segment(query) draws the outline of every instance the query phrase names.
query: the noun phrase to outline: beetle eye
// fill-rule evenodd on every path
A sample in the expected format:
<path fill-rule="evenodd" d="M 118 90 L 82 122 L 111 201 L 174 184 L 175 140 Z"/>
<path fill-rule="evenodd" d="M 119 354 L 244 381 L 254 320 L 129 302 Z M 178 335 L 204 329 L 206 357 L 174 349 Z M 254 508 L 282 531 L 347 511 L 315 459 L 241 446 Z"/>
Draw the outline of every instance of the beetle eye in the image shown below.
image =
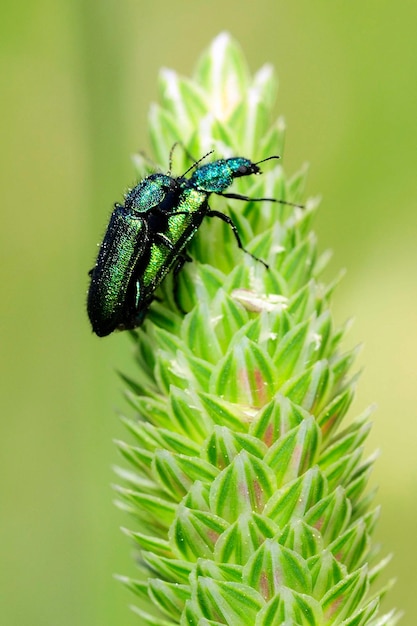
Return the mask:
<path fill-rule="evenodd" d="M 240 165 L 238 169 L 239 173 L 239 174 L 244 175 L 248 172 L 248 169 L 246 165 Z"/>

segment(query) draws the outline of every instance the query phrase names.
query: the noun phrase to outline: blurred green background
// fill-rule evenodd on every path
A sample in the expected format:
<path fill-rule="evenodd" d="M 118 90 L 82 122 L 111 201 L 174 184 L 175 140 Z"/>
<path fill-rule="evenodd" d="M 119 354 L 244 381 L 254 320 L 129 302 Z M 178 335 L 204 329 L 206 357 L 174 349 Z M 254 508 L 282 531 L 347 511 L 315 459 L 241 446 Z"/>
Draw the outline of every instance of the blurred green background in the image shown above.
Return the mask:
<path fill-rule="evenodd" d="M 117 454 L 111 439 L 125 435 L 115 413 L 125 407 L 115 369 L 131 370 L 129 341 L 121 334 L 101 340 L 92 335 L 84 312 L 88 273 L 113 203 L 135 179 L 130 155 L 139 148 L 149 149 L 146 126 L 149 103 L 157 97 L 157 73 L 163 65 L 189 75 L 199 54 L 221 30 L 229 30 L 244 47 L 253 71 L 266 61 L 275 64 L 281 84 L 277 112 L 285 115 L 288 127 L 284 165 L 290 174 L 306 161 L 311 164 L 308 193 L 324 197 L 316 225 L 321 249 L 334 248 L 333 275 L 343 266 L 349 271 L 336 293 L 333 312 L 339 322 L 352 315 L 357 318 L 349 337 L 349 345 L 365 341 L 358 366 L 364 366 L 353 414 L 375 400 L 378 404 L 369 449 L 382 448 L 372 480 L 380 485 L 378 501 L 384 506 L 376 537 L 385 551 L 396 553 L 388 573 L 399 578 L 385 605 L 406 609 L 403 625 L 414 625 L 416 586 L 417 443 L 416 394 L 417 317 L 416 274 L 417 195 L 415 170 L 417 163 L 417 4 L 412 0 L 312 1 L 242 1 L 25 0 L 2 4 L 0 20 L 1 142 L 0 162 L 2 221 L 0 233 L 2 449 L 0 478 L 2 487 L 1 623 L 8 626 L 108 626 L 138 624 L 126 606 L 135 599 L 111 577 L 114 572 L 135 575 L 130 546 L 117 527 L 130 521 L 113 506 L 110 485 Z"/>

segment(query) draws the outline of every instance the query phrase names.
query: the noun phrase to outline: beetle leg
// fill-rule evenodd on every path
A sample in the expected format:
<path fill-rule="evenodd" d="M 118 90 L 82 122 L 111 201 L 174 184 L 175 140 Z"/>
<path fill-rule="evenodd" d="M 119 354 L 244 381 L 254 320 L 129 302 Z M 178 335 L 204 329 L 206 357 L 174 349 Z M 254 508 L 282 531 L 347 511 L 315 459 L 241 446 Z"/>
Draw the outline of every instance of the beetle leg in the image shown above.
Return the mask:
<path fill-rule="evenodd" d="M 244 248 L 237 229 L 232 219 L 227 215 L 217 211 L 213 210 L 209 210 L 206 215 L 209 217 L 217 217 L 226 223 L 230 226 L 234 235 L 239 248 L 255 260 L 263 264 L 267 270 L 269 266 L 267 263 Z"/>
<path fill-rule="evenodd" d="M 176 246 L 171 241 L 171 240 L 162 233 L 155 233 L 155 239 L 160 243 L 172 251 L 176 251 Z M 192 258 L 185 252 L 180 252 L 179 257 L 184 259 L 184 263 L 186 261 L 192 261 Z"/>
<path fill-rule="evenodd" d="M 218 192 L 215 194 L 230 199 L 235 199 L 244 201 L 249 202 L 253 201 L 256 202 L 261 201 L 265 201 L 283 204 L 294 207 L 304 209 L 306 206 L 287 201 L 274 198 L 268 198 L 264 197 L 260 198 L 252 198 L 248 196 L 243 195 L 234 193 L 224 193 Z"/>
<path fill-rule="evenodd" d="M 172 251 L 175 251 L 175 246 L 168 237 L 167 237 L 162 233 L 155 233 L 154 238 L 159 243 L 163 245 L 167 248 Z"/>

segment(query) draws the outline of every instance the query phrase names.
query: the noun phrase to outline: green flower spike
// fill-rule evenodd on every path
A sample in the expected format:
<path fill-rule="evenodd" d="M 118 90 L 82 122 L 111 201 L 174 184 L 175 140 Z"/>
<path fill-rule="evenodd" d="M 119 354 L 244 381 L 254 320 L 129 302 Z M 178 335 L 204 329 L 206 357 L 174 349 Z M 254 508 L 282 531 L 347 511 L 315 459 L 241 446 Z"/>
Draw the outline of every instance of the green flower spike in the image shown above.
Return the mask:
<path fill-rule="evenodd" d="M 373 460 L 363 460 L 363 445 L 369 430 L 369 412 L 340 427 L 351 403 L 356 379 L 348 374 L 357 351 L 342 353 L 338 350 L 346 328 L 335 328 L 328 308 L 334 285 L 323 285 L 319 277 L 329 255 L 319 255 L 311 225 L 317 203 L 309 200 L 304 209 L 266 202 L 245 202 L 212 196 L 212 207 L 231 215 L 248 250 L 268 263 L 269 270 L 239 249 L 229 228 L 219 220 L 206 218 L 188 250 L 193 259 L 179 274 L 179 296 L 186 316 L 173 303 L 171 278 L 166 280 L 142 327 L 132 333 L 138 372 L 137 380 L 126 379 L 129 402 L 138 415 L 124 420 L 133 438 L 132 444 L 120 443 L 120 450 L 134 470 L 118 470 L 125 486 L 118 488 L 119 504 L 135 518 L 127 533 L 139 549 L 140 580 L 122 579 L 139 598 L 138 623 L 151 626 L 253 626 L 392 625 L 398 621 L 398 613 L 379 614 L 380 599 L 386 590 L 372 591 L 370 586 L 388 560 L 377 561 L 371 537 L 378 514 L 366 487 Z M 160 102 L 150 109 L 150 135 L 156 163 L 166 172 L 173 143 L 180 142 L 173 154 L 173 175 L 181 175 L 197 159 L 214 149 L 214 159 L 241 155 L 255 161 L 283 152 L 284 122 L 269 120 L 277 86 L 272 68 L 266 65 L 252 78 L 240 49 L 227 34 L 219 35 L 202 58 L 191 81 L 165 69 L 160 76 Z M 236 181 L 232 190 L 254 197 L 271 197 L 301 203 L 306 169 L 287 180 L 281 165 L 273 161 L 263 164 L 263 174 Z M 149 174 L 149 162 L 137 155 L 136 162 L 140 178 Z"/>

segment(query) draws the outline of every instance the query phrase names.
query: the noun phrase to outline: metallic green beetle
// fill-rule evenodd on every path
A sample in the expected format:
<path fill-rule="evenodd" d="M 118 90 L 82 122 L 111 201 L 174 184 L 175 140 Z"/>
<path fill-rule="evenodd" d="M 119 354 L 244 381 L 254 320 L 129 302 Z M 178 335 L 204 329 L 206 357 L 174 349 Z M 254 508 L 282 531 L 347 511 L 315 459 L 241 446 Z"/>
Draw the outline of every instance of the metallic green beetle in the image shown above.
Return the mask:
<path fill-rule="evenodd" d="M 186 246 L 194 236 L 205 217 L 218 217 L 231 226 L 238 245 L 244 250 L 238 231 L 230 217 L 209 207 L 208 202 L 210 194 L 214 193 L 229 198 L 245 200 L 266 200 L 288 204 L 284 201 L 268 198 L 251 198 L 226 192 L 235 178 L 260 173 L 259 164 L 242 157 L 216 160 L 199 167 L 197 162 L 190 169 L 196 168 L 190 178 L 183 176 L 175 178 L 162 174 L 153 174 L 142 181 L 126 195 L 124 205 L 116 205 L 100 248 L 96 264 L 90 272 L 91 280 L 88 296 L 87 308 L 93 331 L 99 336 L 105 336 L 117 329 L 122 330 L 135 328 L 143 322 L 156 290 L 171 270 L 177 273 L 187 259 Z"/>

